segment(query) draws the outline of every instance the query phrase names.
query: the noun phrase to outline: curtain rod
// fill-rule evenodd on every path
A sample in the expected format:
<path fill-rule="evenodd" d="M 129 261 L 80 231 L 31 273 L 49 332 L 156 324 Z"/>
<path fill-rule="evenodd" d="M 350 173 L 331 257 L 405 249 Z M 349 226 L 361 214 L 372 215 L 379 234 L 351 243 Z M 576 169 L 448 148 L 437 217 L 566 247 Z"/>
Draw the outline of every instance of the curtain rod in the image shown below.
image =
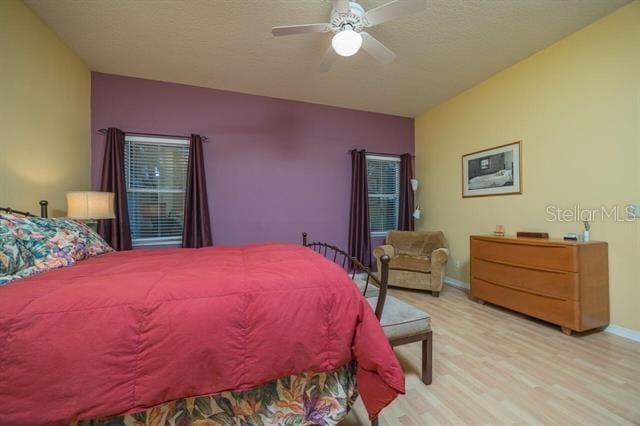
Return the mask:
<path fill-rule="evenodd" d="M 187 139 L 191 138 L 189 136 L 175 135 L 160 134 L 148 133 L 128 132 L 124 133 L 128 135 L 145 136 L 150 136 L 163 137 L 176 138 Z M 98 133 L 105 135 L 107 133 L 107 129 L 106 128 L 102 128 L 98 130 Z M 204 136 L 201 136 L 201 140 L 204 142 L 208 142 L 208 137 Z"/>
<path fill-rule="evenodd" d="M 365 149 L 366 154 L 376 155 L 379 156 L 398 157 L 402 156 L 400 155 L 402 154 L 398 154 L 382 153 L 366 151 Z M 347 154 L 351 154 L 353 151 L 357 151 L 357 149 L 352 149 L 347 151 Z M 411 154 L 411 158 L 415 158 L 415 154 Z"/>

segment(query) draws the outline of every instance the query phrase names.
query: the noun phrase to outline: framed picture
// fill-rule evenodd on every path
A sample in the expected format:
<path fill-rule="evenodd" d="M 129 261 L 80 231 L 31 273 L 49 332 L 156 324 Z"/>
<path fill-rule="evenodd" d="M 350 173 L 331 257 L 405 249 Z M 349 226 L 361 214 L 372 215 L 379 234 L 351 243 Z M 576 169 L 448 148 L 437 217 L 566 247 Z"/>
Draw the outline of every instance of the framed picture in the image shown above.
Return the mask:
<path fill-rule="evenodd" d="M 522 194 L 521 169 L 521 141 L 512 143 L 464 155 L 462 159 L 462 198 L 471 197 L 516 194 Z"/>

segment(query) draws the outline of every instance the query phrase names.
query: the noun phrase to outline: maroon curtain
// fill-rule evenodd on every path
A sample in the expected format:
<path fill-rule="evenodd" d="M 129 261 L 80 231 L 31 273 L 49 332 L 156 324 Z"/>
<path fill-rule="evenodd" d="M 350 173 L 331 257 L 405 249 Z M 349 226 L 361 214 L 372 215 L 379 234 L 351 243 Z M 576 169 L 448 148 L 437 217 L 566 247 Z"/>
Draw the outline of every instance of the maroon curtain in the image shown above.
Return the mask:
<path fill-rule="evenodd" d="M 130 250 L 132 245 L 129 222 L 124 163 L 125 135 L 123 131 L 115 128 L 108 128 L 106 135 L 106 139 L 103 164 L 100 191 L 111 192 L 115 193 L 114 202 L 115 219 L 104 220 L 100 220 L 98 226 L 98 231 L 108 244 L 116 250 Z"/>
<path fill-rule="evenodd" d="M 371 266 L 371 245 L 369 219 L 367 175 L 367 167 L 366 152 L 363 150 L 351 150 L 352 162 L 351 197 L 348 248 L 349 254 L 357 259 L 366 266 Z"/>
<path fill-rule="evenodd" d="M 411 184 L 411 179 L 413 179 L 413 162 L 412 155 L 407 153 L 400 156 L 399 206 L 398 225 L 398 230 L 410 231 L 414 231 L 414 220 L 413 216 L 414 208 L 414 195 Z"/>
<path fill-rule="evenodd" d="M 182 241 L 182 246 L 186 248 L 195 248 L 208 246 L 212 246 L 212 241 L 207 194 L 205 174 L 203 152 L 203 144 L 200 136 L 192 134 L 190 140 L 190 147 L 185 198 L 184 223 Z"/>

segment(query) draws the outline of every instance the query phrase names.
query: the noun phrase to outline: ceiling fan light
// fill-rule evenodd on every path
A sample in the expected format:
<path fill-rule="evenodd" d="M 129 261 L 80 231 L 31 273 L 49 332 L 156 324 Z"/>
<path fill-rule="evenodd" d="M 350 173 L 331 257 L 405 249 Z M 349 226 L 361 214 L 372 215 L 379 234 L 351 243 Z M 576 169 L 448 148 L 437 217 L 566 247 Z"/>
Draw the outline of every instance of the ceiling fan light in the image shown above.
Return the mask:
<path fill-rule="evenodd" d="M 359 50 L 361 46 L 363 41 L 362 36 L 357 32 L 349 29 L 338 32 L 334 35 L 332 41 L 332 46 L 334 50 L 338 55 L 347 57 L 356 54 Z"/>

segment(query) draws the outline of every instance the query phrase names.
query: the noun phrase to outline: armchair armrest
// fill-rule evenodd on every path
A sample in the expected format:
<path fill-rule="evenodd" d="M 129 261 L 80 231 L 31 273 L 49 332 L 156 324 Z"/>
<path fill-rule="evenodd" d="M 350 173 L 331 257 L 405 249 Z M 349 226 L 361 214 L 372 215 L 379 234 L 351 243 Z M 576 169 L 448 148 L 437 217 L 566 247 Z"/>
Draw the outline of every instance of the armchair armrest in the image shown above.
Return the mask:
<path fill-rule="evenodd" d="M 432 265 L 437 264 L 442 265 L 446 263 L 447 261 L 449 252 L 447 248 L 439 248 L 435 250 L 434 250 L 431 255 L 431 261 Z"/>
<path fill-rule="evenodd" d="M 430 277 L 432 294 L 437 297 L 442 288 L 444 283 L 445 273 L 445 265 L 447 261 L 449 252 L 447 248 L 438 248 L 432 252 L 431 257 L 431 275 Z"/>
<path fill-rule="evenodd" d="M 383 245 L 376 247 L 373 252 L 374 256 L 374 257 L 379 260 L 382 256 L 386 254 L 390 257 L 394 257 L 395 255 L 395 250 L 393 246 L 389 245 Z"/>

